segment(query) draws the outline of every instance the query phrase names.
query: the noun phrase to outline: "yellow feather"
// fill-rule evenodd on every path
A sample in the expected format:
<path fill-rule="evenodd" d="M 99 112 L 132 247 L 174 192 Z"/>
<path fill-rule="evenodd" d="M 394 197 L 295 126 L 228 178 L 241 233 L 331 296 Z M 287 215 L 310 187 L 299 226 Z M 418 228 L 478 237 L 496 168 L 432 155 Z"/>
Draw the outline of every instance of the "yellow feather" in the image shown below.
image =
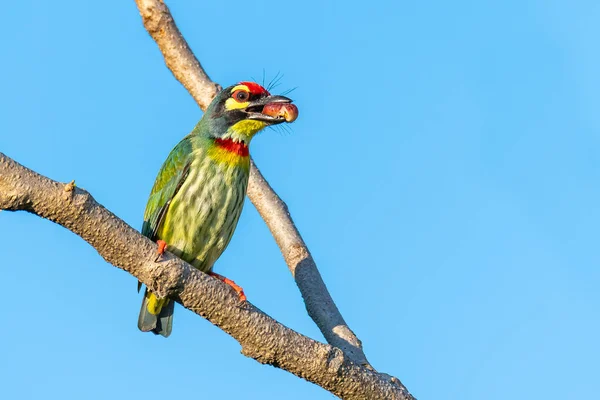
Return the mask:
<path fill-rule="evenodd" d="M 249 104 L 249 102 L 247 102 L 241 103 L 232 98 L 228 98 L 225 103 L 225 106 L 227 110 L 239 109 L 242 109 L 246 108 Z M 249 92 L 249 88 L 245 85 L 238 85 L 233 88 L 232 89 L 230 93 L 233 93 L 238 90 L 242 90 L 246 92 Z"/>
<path fill-rule="evenodd" d="M 149 292 L 148 295 L 147 311 L 153 315 L 159 315 L 162 308 L 169 300 L 166 298 L 159 298 L 155 295 L 154 294 Z"/>
<path fill-rule="evenodd" d="M 245 102 L 241 103 L 232 98 L 228 98 L 225 103 L 225 106 L 227 110 L 239 109 L 243 109 L 247 107 L 249 104 L 249 102 Z"/>
<path fill-rule="evenodd" d="M 245 85 L 237 85 L 231 89 L 230 93 L 233 93 L 238 90 L 243 90 L 247 92 L 249 92 L 249 88 Z"/>
<path fill-rule="evenodd" d="M 266 127 L 266 123 L 262 121 L 252 120 L 243 120 L 238 122 L 229 128 L 229 130 L 241 136 L 251 137 L 255 134 L 262 129 Z"/>
<path fill-rule="evenodd" d="M 236 153 L 220 147 L 218 146 L 213 146 L 208 149 L 207 155 L 213 160 L 220 163 L 226 164 L 232 167 L 241 167 L 249 171 L 249 156 L 242 156 Z"/>

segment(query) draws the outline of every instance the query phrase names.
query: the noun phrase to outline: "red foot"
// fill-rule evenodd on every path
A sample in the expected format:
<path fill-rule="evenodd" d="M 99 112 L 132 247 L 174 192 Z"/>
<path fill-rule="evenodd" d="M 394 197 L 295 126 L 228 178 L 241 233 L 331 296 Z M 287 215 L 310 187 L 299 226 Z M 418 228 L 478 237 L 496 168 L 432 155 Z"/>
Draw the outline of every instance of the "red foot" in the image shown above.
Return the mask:
<path fill-rule="evenodd" d="M 157 256 L 155 260 L 155 262 L 158 261 L 165 252 L 167 245 L 168 244 L 164 241 L 159 239 L 156 242 L 158 246 L 157 252 Z"/>
<path fill-rule="evenodd" d="M 210 275 L 220 280 L 234 289 L 238 295 L 241 302 L 243 302 L 247 300 L 246 296 L 244 293 L 243 289 L 239 286 L 233 281 L 219 274 L 215 273 L 211 271 L 209 274 Z"/>

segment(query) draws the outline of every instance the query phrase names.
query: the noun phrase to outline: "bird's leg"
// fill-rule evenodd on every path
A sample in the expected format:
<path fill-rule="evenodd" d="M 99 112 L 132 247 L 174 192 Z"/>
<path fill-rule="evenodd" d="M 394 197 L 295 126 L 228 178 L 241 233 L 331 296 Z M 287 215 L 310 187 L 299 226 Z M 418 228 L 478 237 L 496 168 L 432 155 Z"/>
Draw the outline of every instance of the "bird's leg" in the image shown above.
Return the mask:
<path fill-rule="evenodd" d="M 158 246 L 157 252 L 157 256 L 155 260 L 156 263 L 162 256 L 165 252 L 167 245 L 168 244 L 164 241 L 159 239 L 156 242 Z"/>
<path fill-rule="evenodd" d="M 238 295 L 241 302 L 243 302 L 247 300 L 246 296 L 242 288 L 233 281 L 219 274 L 212 272 L 207 273 L 233 288 Z"/>

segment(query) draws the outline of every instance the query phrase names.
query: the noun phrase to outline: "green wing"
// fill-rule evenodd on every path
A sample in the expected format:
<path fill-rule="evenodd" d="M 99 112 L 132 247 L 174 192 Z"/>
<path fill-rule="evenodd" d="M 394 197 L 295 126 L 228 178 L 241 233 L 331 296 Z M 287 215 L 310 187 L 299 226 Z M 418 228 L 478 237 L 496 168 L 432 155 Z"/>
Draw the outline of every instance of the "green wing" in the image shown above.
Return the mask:
<path fill-rule="evenodd" d="M 193 148 L 187 136 L 175 146 L 163 164 L 156 179 L 150 195 L 148 201 L 144 215 L 144 222 L 142 228 L 142 234 L 152 240 L 157 240 L 156 234 L 172 200 L 180 189 L 188 175 Z"/>

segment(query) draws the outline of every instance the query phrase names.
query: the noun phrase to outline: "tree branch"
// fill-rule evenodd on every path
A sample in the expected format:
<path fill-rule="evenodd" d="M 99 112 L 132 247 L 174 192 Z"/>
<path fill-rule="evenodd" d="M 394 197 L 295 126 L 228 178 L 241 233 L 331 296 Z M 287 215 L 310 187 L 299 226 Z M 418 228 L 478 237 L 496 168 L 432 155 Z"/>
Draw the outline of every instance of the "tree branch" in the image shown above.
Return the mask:
<path fill-rule="evenodd" d="M 136 0 L 145 28 L 158 45 L 168 67 L 196 101 L 202 110 L 206 110 L 212 100 L 222 88 L 210 79 L 193 53 L 177 27 L 169 10 L 162 0 Z"/>
<path fill-rule="evenodd" d="M 362 344 L 347 325 L 330 295 L 323 281 L 312 256 L 293 222 L 287 206 L 273 190 L 257 168 L 252 168 L 250 182 L 246 193 L 270 229 L 300 290 L 309 314 L 324 335 L 328 343 L 341 349 L 354 361 L 371 369 L 362 350 Z"/>
<path fill-rule="evenodd" d="M 89 193 L 71 184 L 63 184 L 39 175 L 0 153 L 0 210 L 24 210 L 57 223 L 77 234 L 94 247 L 106 261 L 132 274 L 159 295 L 171 297 L 188 309 L 206 318 L 236 339 L 242 345 L 242 353 L 262 363 L 278 367 L 310 381 L 344 399 L 395 399 L 408 400 L 413 398 L 398 380 L 390 379 L 354 362 L 340 350 L 332 346 L 315 341 L 292 330 L 279 323 L 249 303 L 240 306 L 238 295 L 228 287 L 168 253 L 159 261 L 155 263 L 156 245 L 95 201 Z"/>
<path fill-rule="evenodd" d="M 299 288 L 305 303 L 308 313 L 318 326 L 328 343 L 339 348 L 357 363 L 372 369 L 363 351 L 361 342 L 347 325 L 335 304 L 324 283 L 310 252 L 293 222 L 286 205 L 271 187 L 253 161 L 247 195 L 269 227 Z M 169 10 L 162 0 L 135 0 L 140 12 L 144 25 L 157 44 L 165 59 L 166 64 L 176 78 L 184 85 L 201 108 L 205 110 L 216 93 L 215 85 L 206 74 L 177 27 Z"/>

